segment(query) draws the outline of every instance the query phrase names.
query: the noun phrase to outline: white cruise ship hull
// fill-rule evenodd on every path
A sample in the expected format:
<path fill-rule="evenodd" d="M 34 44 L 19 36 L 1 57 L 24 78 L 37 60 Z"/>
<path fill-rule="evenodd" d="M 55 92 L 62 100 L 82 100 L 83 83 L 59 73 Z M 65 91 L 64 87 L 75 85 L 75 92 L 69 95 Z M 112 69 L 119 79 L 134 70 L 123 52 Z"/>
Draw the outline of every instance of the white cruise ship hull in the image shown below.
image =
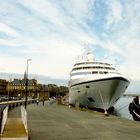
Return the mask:
<path fill-rule="evenodd" d="M 112 107 L 114 106 L 114 105 L 121 96 L 122 96 L 129 84 L 129 82 L 126 78 L 119 76 L 112 76 L 108 77 L 97 78 L 93 80 L 93 77 L 85 78 L 81 78 L 76 80 L 72 79 L 70 80 L 69 89 L 69 104 L 72 105 L 76 106 L 76 103 L 79 103 L 80 106 L 85 106 L 83 107 L 102 109 L 107 110 Z"/>

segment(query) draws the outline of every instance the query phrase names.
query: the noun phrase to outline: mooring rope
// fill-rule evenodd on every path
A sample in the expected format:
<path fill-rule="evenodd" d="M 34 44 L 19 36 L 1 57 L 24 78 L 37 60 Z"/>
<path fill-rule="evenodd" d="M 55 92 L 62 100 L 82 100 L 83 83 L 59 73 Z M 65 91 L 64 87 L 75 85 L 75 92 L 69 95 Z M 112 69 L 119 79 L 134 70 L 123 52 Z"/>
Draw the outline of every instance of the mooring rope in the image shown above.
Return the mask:
<path fill-rule="evenodd" d="M 130 103 L 124 106 L 119 109 L 115 110 L 118 111 L 119 111 L 128 106 Z"/>
<path fill-rule="evenodd" d="M 106 115 L 108 115 L 105 105 L 104 100 L 103 102 L 103 97 L 102 97 L 100 89 L 99 90 L 99 94 L 104 108 L 105 114 Z"/>

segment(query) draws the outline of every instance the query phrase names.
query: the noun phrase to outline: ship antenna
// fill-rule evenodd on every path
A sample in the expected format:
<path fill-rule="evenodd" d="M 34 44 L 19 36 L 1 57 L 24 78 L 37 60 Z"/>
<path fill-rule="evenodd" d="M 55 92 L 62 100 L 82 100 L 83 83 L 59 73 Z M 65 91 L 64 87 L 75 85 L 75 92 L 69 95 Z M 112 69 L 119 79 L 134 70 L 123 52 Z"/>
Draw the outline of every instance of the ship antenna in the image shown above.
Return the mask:
<path fill-rule="evenodd" d="M 88 54 L 92 52 L 91 49 L 92 51 L 91 47 L 91 44 L 89 43 L 84 43 L 84 46 L 85 54 Z"/>
<path fill-rule="evenodd" d="M 92 44 L 88 43 L 84 43 L 84 50 L 85 50 L 83 54 L 84 57 L 85 55 L 85 60 L 88 61 L 94 61 L 95 59 L 94 55 L 92 49 L 93 51 L 92 47 Z"/>

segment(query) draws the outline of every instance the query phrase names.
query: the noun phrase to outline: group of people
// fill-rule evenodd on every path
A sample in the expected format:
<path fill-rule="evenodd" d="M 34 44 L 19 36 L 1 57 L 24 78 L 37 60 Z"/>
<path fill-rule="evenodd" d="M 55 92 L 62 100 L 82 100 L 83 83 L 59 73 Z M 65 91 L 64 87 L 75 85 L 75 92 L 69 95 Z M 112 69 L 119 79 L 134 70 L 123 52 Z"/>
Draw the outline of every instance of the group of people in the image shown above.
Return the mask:
<path fill-rule="evenodd" d="M 129 105 L 129 111 L 131 115 L 132 115 L 134 120 L 139 121 L 140 121 L 140 97 L 138 96 L 137 95 Z"/>

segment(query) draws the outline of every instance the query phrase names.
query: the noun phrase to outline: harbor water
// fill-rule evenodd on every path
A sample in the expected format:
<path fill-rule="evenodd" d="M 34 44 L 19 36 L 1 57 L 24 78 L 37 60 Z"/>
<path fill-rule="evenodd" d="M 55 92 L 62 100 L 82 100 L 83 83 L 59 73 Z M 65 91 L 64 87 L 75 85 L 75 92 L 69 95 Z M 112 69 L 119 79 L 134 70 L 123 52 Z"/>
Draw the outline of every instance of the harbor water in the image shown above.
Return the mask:
<path fill-rule="evenodd" d="M 115 107 L 115 109 L 113 113 L 114 114 L 120 117 L 126 118 L 132 120 L 133 120 L 133 119 L 130 113 L 129 114 L 129 109 L 128 108 L 130 103 L 132 102 L 133 98 L 134 97 L 130 97 L 126 96 L 121 98 L 120 99 L 116 104 L 114 107 Z"/>

